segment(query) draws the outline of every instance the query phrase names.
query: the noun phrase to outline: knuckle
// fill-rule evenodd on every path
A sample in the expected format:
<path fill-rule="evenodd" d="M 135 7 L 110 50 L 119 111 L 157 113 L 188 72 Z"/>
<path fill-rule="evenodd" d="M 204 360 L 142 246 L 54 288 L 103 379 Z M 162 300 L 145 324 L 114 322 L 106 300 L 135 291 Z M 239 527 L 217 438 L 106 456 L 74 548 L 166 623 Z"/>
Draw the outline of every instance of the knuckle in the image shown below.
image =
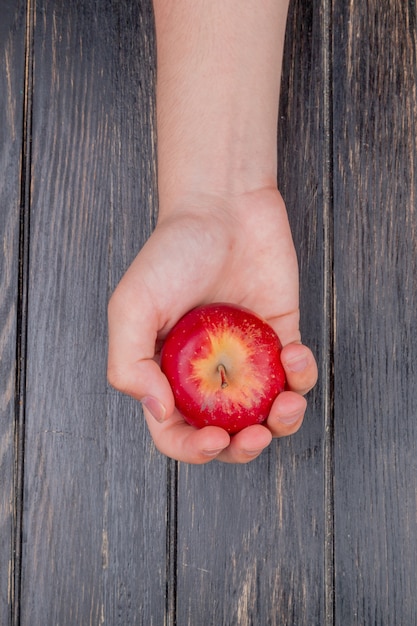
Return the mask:
<path fill-rule="evenodd" d="M 127 383 L 126 378 L 121 370 L 116 366 L 112 364 L 108 364 L 107 373 L 107 379 L 109 384 L 115 389 L 129 395 L 129 387 Z"/>

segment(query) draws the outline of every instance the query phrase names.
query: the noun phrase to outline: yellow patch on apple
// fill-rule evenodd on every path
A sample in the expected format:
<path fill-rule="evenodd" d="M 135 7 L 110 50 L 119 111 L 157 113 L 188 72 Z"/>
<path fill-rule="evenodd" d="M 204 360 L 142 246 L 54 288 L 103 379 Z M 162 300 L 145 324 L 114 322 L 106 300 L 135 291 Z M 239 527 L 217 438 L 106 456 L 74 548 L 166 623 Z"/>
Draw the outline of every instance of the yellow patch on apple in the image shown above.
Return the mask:
<path fill-rule="evenodd" d="M 190 378 L 197 386 L 202 396 L 206 398 L 205 405 L 209 406 L 213 404 L 213 395 L 219 393 L 223 398 L 222 402 L 229 401 L 235 405 L 237 404 L 245 408 L 250 408 L 263 388 L 264 380 L 261 372 L 257 371 L 252 359 L 256 355 L 255 348 L 248 341 L 248 337 L 244 335 L 237 328 L 232 329 L 228 328 L 217 333 L 209 333 L 211 349 L 205 354 L 192 359 L 190 363 L 192 373 Z"/>

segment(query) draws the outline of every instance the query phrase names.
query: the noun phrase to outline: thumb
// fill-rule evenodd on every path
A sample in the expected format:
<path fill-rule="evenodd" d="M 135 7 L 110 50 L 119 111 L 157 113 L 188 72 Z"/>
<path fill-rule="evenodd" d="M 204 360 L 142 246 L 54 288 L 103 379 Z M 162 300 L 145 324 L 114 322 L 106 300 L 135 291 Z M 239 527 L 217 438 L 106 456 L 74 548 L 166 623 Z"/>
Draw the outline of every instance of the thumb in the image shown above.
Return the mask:
<path fill-rule="evenodd" d="M 302 395 L 304 395 L 313 388 L 317 381 L 318 375 L 317 363 L 310 349 L 305 345 L 297 343 L 289 343 L 283 347 L 281 354 L 281 361 L 284 367 L 286 374 L 287 382 L 290 389 Z"/>

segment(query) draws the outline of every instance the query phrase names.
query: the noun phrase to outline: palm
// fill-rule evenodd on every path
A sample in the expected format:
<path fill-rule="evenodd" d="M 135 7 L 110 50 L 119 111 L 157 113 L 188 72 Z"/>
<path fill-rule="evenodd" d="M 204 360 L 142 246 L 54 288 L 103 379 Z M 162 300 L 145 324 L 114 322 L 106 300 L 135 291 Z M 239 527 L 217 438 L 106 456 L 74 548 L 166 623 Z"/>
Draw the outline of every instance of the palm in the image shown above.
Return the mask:
<path fill-rule="evenodd" d="M 283 203 L 278 193 L 269 192 L 239 199 L 242 220 L 238 211 L 230 212 L 217 206 L 215 211 L 207 211 L 204 206 L 198 216 L 189 217 L 186 212 L 175 220 L 163 219 L 137 260 L 136 274 L 146 281 L 146 287 L 153 301 L 158 303 L 157 332 L 161 338 L 186 311 L 201 303 L 216 301 L 226 301 L 246 306 L 269 320 L 281 337 L 284 344 L 299 339 L 298 322 L 298 274 L 297 263 Z"/>

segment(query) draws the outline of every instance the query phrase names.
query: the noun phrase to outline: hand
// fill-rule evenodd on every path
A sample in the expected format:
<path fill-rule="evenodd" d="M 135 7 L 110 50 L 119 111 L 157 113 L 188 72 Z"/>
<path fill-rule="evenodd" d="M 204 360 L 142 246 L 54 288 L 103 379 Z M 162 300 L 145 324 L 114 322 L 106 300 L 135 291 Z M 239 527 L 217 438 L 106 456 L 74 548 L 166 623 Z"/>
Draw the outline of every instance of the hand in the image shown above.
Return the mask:
<path fill-rule="evenodd" d="M 277 189 L 265 189 L 225 199 L 213 196 L 188 198 L 176 206 L 162 212 L 157 227 L 120 282 L 109 303 L 109 345 L 108 380 L 117 389 L 143 402 L 144 411 L 150 432 L 158 449 L 168 456 L 189 463 L 205 463 L 215 458 L 225 462 L 245 463 L 253 459 L 276 437 L 289 435 L 297 431 L 304 417 L 306 402 L 303 396 L 314 386 L 317 378 L 317 367 L 311 351 L 300 343 L 298 289 L 298 267 L 284 203 Z M 158 354 L 165 336 L 183 314 L 199 304 L 221 301 L 229 302 L 249 308 L 266 319 L 276 331 L 284 346 L 281 357 L 290 390 L 278 395 L 266 424 L 251 426 L 232 436 L 219 427 L 211 426 L 198 430 L 186 423 L 175 407 L 171 389 L 158 364 Z"/>

